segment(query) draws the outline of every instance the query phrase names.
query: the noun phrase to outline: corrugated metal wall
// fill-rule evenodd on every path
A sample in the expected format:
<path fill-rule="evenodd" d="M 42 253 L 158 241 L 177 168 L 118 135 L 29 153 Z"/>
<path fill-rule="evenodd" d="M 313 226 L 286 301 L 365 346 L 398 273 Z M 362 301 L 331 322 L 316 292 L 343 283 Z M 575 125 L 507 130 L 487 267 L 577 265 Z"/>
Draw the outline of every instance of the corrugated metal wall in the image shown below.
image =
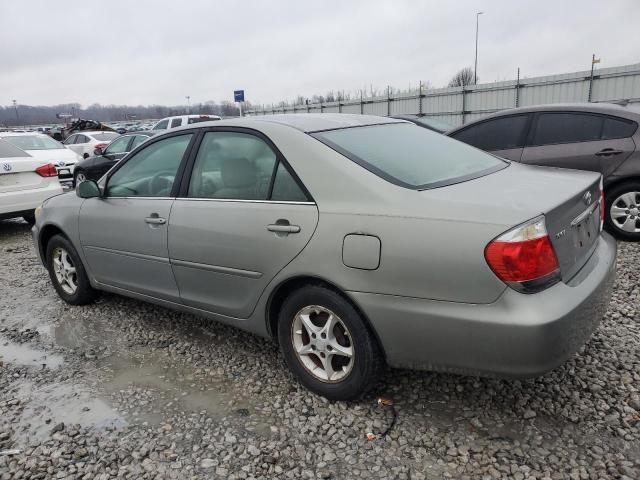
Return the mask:
<path fill-rule="evenodd" d="M 472 121 L 499 110 L 521 106 L 527 106 L 550 103 L 569 102 L 589 102 L 589 91 L 591 86 L 591 102 L 605 102 L 640 101 L 640 64 L 629 65 L 596 70 L 592 81 L 588 71 L 483 84 L 473 86 L 425 90 L 421 92 L 417 89 L 390 96 L 366 97 L 361 99 L 319 104 L 255 108 L 245 113 L 249 115 L 264 115 L 280 113 L 359 113 L 385 116 L 406 113 L 423 113 L 455 126 Z"/>

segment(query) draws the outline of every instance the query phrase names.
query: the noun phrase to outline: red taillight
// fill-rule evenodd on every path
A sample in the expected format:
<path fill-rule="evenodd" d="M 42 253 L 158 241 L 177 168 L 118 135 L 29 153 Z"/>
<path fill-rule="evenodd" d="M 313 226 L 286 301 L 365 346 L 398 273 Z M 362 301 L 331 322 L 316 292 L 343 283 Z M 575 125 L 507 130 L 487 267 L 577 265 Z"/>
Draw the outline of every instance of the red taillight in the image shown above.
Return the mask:
<path fill-rule="evenodd" d="M 58 176 L 57 170 L 53 164 L 49 163 L 41 166 L 36 169 L 35 172 L 39 175 L 43 177 L 53 177 Z"/>
<path fill-rule="evenodd" d="M 103 149 L 109 144 L 107 143 L 99 143 L 94 146 L 94 149 L 101 148 L 99 149 Z"/>
<path fill-rule="evenodd" d="M 485 258 L 488 264 L 495 274 L 503 281 L 521 292 L 531 293 L 546 288 L 560 279 L 559 263 L 544 224 L 544 217 L 539 217 L 502 235 L 488 244 L 485 250 Z"/>

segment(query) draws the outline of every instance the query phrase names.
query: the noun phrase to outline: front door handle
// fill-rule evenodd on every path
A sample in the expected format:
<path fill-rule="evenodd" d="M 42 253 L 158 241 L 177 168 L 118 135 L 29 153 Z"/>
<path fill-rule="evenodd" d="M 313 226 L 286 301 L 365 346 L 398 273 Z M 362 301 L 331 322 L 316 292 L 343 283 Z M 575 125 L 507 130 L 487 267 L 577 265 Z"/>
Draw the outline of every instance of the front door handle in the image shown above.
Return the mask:
<path fill-rule="evenodd" d="M 622 150 L 618 150 L 611 148 L 605 148 L 595 154 L 597 156 L 606 156 L 622 154 L 623 152 Z"/>
<path fill-rule="evenodd" d="M 153 213 L 149 215 L 151 216 L 145 218 L 144 221 L 149 224 L 154 225 L 163 225 L 166 223 L 166 219 L 161 217 L 156 213 Z"/>
<path fill-rule="evenodd" d="M 296 225 L 291 225 L 287 219 L 278 219 L 275 224 L 270 224 L 266 226 L 267 230 L 274 232 L 279 236 L 285 236 L 291 234 L 299 233 L 301 230 L 300 226 Z"/>

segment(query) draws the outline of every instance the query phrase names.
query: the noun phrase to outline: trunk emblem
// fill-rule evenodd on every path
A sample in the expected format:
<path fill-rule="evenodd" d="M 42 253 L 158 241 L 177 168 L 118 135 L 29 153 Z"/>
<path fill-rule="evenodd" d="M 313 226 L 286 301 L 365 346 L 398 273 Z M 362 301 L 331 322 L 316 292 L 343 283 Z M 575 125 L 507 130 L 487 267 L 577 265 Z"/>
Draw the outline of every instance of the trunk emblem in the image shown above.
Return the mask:
<path fill-rule="evenodd" d="M 586 191 L 583 197 L 584 204 L 588 205 L 591 203 L 592 197 L 591 193 L 590 191 Z"/>
<path fill-rule="evenodd" d="M 2 166 L 3 170 L 7 172 L 11 171 L 12 169 L 12 168 L 11 164 L 8 163 L 4 163 Z"/>
<path fill-rule="evenodd" d="M 564 238 L 566 234 L 566 230 L 564 228 L 563 230 L 555 234 L 555 238 L 559 240 L 565 239 Z"/>

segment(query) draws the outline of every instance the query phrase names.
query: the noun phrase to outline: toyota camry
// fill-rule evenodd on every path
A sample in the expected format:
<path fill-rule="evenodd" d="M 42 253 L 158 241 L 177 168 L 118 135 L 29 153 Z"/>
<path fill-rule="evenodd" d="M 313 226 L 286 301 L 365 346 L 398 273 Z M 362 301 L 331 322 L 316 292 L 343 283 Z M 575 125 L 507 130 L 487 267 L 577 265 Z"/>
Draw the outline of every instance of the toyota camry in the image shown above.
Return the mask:
<path fill-rule="evenodd" d="M 540 375 L 564 362 L 587 341 L 606 310 L 615 274 L 616 243 L 602 228 L 602 181 L 599 173 L 515 164 L 406 121 L 370 116 L 331 114 L 301 114 L 246 118 L 194 124 L 157 135 L 133 150 L 100 180 L 81 182 L 74 191 L 49 199 L 37 209 L 33 234 L 36 247 L 59 296 L 74 306 L 94 301 L 99 291 L 109 291 L 220 321 L 275 340 L 293 374 L 308 388 L 331 399 L 352 399 L 372 386 L 383 365 L 517 378 Z"/>

